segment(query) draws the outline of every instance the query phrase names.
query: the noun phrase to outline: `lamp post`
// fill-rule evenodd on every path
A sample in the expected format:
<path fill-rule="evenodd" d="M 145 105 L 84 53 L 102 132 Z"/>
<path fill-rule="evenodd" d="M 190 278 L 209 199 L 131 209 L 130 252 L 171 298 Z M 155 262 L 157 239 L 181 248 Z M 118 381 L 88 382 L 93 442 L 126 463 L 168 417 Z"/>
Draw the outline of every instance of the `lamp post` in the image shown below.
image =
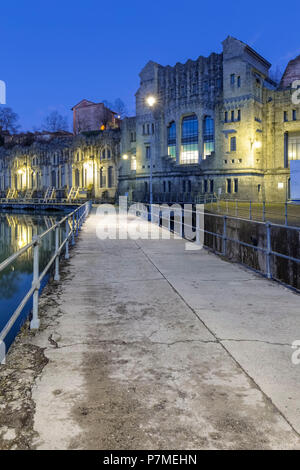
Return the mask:
<path fill-rule="evenodd" d="M 149 211 L 150 221 L 152 221 L 152 214 L 153 194 L 153 167 L 152 150 L 150 147 L 150 166 L 149 185 L 149 206 L 150 204 Z M 157 102 L 156 96 L 150 95 L 145 99 L 146 104 L 149 108 L 153 108 Z"/>

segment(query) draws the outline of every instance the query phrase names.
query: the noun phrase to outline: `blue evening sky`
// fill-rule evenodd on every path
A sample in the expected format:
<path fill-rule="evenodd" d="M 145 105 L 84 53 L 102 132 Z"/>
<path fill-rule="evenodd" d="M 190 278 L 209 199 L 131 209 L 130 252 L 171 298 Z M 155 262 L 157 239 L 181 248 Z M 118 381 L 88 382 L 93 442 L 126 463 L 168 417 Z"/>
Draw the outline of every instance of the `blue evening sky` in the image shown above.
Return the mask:
<path fill-rule="evenodd" d="M 298 22 L 300 10 L 300 3 L 293 0 L 284 5 L 269 0 L 245 2 L 238 1 L 156 0 L 116 0 L 107 2 L 96 0 L 73 1 L 65 0 L 46 0 L 8 1 L 2 0 L 0 7 L 0 79 L 7 83 L 7 104 L 19 114 L 23 130 L 30 130 L 34 126 L 39 126 L 46 115 L 55 108 L 68 117 L 71 125 L 71 107 L 84 98 L 96 101 L 106 99 L 111 101 L 119 97 L 125 102 L 131 114 L 134 112 L 134 97 L 139 81 L 138 73 L 150 59 L 165 65 L 195 59 L 199 56 L 221 51 L 221 41 L 229 35 L 239 38 L 254 48 L 276 66 L 284 67 L 288 61 L 300 53 L 300 39 Z"/>

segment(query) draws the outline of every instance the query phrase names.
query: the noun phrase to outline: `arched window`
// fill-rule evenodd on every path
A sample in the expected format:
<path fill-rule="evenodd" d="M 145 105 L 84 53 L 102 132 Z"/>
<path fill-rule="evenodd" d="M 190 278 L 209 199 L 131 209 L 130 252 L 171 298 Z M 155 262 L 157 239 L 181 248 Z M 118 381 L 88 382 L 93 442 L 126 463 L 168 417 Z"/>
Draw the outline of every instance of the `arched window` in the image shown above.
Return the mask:
<path fill-rule="evenodd" d="M 102 159 L 106 159 L 106 149 L 105 147 L 102 151 L 102 156 L 101 154 Z"/>
<path fill-rule="evenodd" d="M 106 149 L 107 159 L 110 159 L 111 157 L 111 152 L 110 148 L 108 148 Z"/>
<path fill-rule="evenodd" d="M 181 147 L 180 164 L 193 164 L 198 163 L 199 152 L 198 151 L 198 120 L 196 115 L 191 115 L 183 118 L 181 128 L 182 133 L 181 138 Z"/>
<path fill-rule="evenodd" d="M 172 157 L 172 158 L 176 159 L 176 124 L 174 121 L 170 123 L 167 129 L 168 136 L 167 137 L 168 152 L 168 156 Z"/>
<path fill-rule="evenodd" d="M 210 156 L 213 155 L 211 154 L 215 151 L 214 132 L 214 119 L 208 116 L 207 115 L 204 119 L 203 124 L 203 143 L 204 141 L 203 158 L 205 159 Z"/>
<path fill-rule="evenodd" d="M 51 179 L 52 187 L 56 187 L 56 174 L 55 170 L 52 170 L 51 175 Z"/>

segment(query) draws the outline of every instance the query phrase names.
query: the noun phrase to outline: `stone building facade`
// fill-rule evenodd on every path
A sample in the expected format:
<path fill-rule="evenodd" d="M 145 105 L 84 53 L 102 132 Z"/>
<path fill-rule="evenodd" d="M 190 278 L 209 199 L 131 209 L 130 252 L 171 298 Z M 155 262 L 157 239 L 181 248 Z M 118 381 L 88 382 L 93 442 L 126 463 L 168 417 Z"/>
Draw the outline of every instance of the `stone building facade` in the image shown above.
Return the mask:
<path fill-rule="evenodd" d="M 59 136 L 55 134 L 41 137 L 39 134 L 30 145 L 14 145 L 0 147 L 0 191 L 2 197 L 6 197 L 10 191 L 10 198 L 20 197 L 36 198 L 43 198 L 48 191 L 48 197 L 76 199 L 83 199 L 89 197 L 114 201 L 118 182 L 118 165 L 120 149 L 120 129 L 109 129 L 103 131 L 82 133 L 76 136 L 71 135 Z"/>
<path fill-rule="evenodd" d="M 152 165 L 154 201 L 193 201 L 200 197 L 213 194 L 219 197 L 253 200 L 285 201 L 289 196 L 289 161 L 298 157 L 298 144 L 300 150 L 300 106 L 292 101 L 293 90 L 292 83 L 296 76 L 300 78 L 299 58 L 289 64 L 280 85 L 269 78 L 270 63 L 246 44 L 229 36 L 223 43 L 223 50 L 221 54 L 212 53 L 208 58 L 200 57 L 196 60 L 189 60 L 184 64 L 178 63 L 173 67 L 160 65 L 151 61 L 140 72 L 140 86 L 136 94 L 136 117 L 125 119 L 122 123 L 121 150 L 126 159 L 120 163 L 119 184 L 119 194 L 127 194 L 134 200 L 149 200 L 149 177 Z M 150 96 L 154 102 L 150 107 L 147 100 Z"/>
<path fill-rule="evenodd" d="M 110 128 L 120 128 L 120 116 L 116 113 L 110 109 L 106 107 L 103 103 L 95 103 L 85 99 L 83 99 L 77 104 L 72 108 L 73 114 L 73 131 L 74 135 L 87 131 L 91 131 L 104 130 Z"/>
<path fill-rule="evenodd" d="M 140 73 L 140 86 L 136 94 L 136 116 L 123 119 L 121 123 L 117 115 L 102 104 L 84 100 L 73 107 L 74 135 L 66 133 L 60 134 L 19 135 L 12 140 L 10 136 L 4 136 L 4 144 L 0 149 L 0 189 L 3 197 L 10 190 L 21 195 L 27 192 L 40 196 L 49 188 L 53 188 L 58 197 L 93 197 L 105 200 L 113 200 L 115 196 L 127 194 L 132 201 L 149 201 L 150 177 L 152 172 L 154 202 L 197 202 L 207 197 L 230 198 L 257 201 L 284 201 L 290 198 L 290 160 L 300 160 L 300 56 L 289 63 L 280 83 L 276 83 L 269 77 L 270 63 L 245 43 L 229 36 L 223 42 L 223 52 L 170 66 L 163 66 L 150 60 Z"/>

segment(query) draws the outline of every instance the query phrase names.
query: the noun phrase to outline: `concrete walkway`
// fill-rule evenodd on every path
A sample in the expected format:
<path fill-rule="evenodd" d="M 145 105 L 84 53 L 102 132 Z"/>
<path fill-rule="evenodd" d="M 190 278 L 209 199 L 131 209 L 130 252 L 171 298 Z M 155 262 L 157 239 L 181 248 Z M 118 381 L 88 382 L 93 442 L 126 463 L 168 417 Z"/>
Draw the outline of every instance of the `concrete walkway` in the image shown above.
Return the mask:
<path fill-rule="evenodd" d="M 204 250 L 186 252 L 183 240 L 99 240 L 96 236 L 97 216 L 93 212 L 84 226 L 58 289 L 47 297 L 50 325 L 34 337 L 34 344 L 43 348 L 49 361 L 36 381 L 33 393 L 35 405 L 34 428 L 37 434 L 33 445 L 40 449 L 163 449 L 300 448 L 300 366 L 293 365 L 291 343 L 300 337 L 300 297 L 291 291 L 264 279 L 239 266 L 231 264 Z"/>

